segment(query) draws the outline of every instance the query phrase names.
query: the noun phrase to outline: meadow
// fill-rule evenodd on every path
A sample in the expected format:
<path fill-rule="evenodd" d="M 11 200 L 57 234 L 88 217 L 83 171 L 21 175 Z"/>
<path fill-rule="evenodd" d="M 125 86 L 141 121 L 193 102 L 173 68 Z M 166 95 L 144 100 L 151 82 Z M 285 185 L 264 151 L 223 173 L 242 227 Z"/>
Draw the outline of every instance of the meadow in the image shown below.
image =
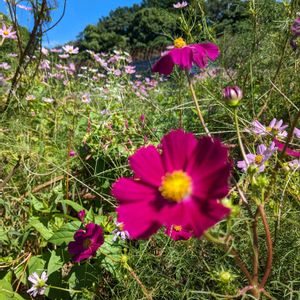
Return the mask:
<path fill-rule="evenodd" d="M 40 39 L 44 24 L 39 23 L 33 34 L 17 26 L 16 20 L 2 16 L 1 40 L 0 85 L 0 299 L 78 299 L 151 299 L 155 300 L 204 299 L 300 299 L 300 54 L 300 1 L 247 1 L 247 18 L 233 30 L 226 30 L 218 35 L 216 25 L 207 21 L 202 1 L 177 2 L 179 35 L 172 37 L 162 53 L 154 58 L 151 68 L 136 68 L 137 63 L 126 49 L 112 48 L 105 52 L 83 49 L 80 44 L 72 43 L 49 49 L 42 46 Z M 34 5 L 35 1 L 26 2 L 25 9 L 35 17 L 43 12 L 43 6 Z M 19 4 L 7 1 L 13 7 Z"/>

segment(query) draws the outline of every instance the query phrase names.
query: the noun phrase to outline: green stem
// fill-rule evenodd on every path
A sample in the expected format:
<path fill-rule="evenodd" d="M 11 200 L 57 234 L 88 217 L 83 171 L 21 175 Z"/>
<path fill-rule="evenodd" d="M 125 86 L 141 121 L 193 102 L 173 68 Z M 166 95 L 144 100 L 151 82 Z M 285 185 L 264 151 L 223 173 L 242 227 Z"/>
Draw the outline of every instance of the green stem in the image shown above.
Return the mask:
<path fill-rule="evenodd" d="M 238 117 L 237 113 L 238 109 L 236 108 L 234 108 L 234 118 L 235 124 L 238 140 L 239 146 L 243 157 L 247 165 L 249 164 L 248 158 L 247 158 L 246 154 L 241 137 L 239 126 Z"/>
<path fill-rule="evenodd" d="M 198 116 L 203 127 L 206 133 L 210 138 L 211 136 L 211 135 L 206 125 L 200 108 L 196 94 L 194 88 L 191 78 L 188 73 L 188 70 L 186 73 L 188 81 L 189 88 L 191 92 L 192 98 L 194 102 Z"/>

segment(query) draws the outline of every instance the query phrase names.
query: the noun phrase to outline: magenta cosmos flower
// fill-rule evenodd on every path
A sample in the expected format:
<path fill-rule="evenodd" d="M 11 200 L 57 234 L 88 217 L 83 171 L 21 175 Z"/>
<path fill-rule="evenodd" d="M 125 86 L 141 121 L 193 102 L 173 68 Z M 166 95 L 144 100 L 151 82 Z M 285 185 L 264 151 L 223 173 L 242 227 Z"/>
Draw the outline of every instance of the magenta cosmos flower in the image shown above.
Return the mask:
<path fill-rule="evenodd" d="M 218 139 L 213 140 L 207 137 L 197 140 L 194 135 L 177 129 L 164 136 L 159 149 L 152 145 L 140 148 L 136 153 L 129 158 L 129 162 L 134 174 L 134 178 L 122 178 L 115 182 L 112 189 L 112 193 L 119 203 L 118 211 L 118 222 L 124 223 L 124 228 L 129 234 L 132 239 L 145 239 L 152 235 L 162 226 L 171 226 L 175 224 L 184 228 L 190 228 L 195 237 L 199 237 L 209 228 L 229 214 L 230 210 L 217 201 L 228 194 L 228 181 L 230 174 L 231 166 L 228 160 L 228 152 Z"/>
<path fill-rule="evenodd" d="M 192 231 L 183 227 L 179 225 L 174 225 L 172 226 L 168 226 L 165 231 L 165 234 L 175 241 L 182 240 L 187 240 L 193 236 Z"/>
<path fill-rule="evenodd" d="M 182 38 L 179 38 L 174 41 L 174 48 L 164 53 L 160 59 L 155 63 L 152 69 L 153 72 L 157 72 L 164 75 L 168 75 L 172 73 L 174 65 L 178 65 L 182 69 L 190 70 L 194 64 L 201 68 L 205 68 L 208 63 L 208 59 L 212 60 L 212 61 L 216 60 L 219 55 L 219 49 L 215 44 L 211 43 L 194 44 L 188 45 L 185 42 Z"/>
<path fill-rule="evenodd" d="M 300 152 L 289 148 L 286 148 L 285 153 L 286 154 L 293 157 L 300 157 Z M 278 149 L 278 150 L 282 152 L 285 146 L 285 144 L 280 142 L 279 140 L 275 139 L 274 138 L 274 143 Z"/>
<path fill-rule="evenodd" d="M 72 257 L 73 262 L 79 262 L 85 259 L 87 259 L 95 255 L 99 247 L 103 244 L 104 240 L 103 234 L 103 230 L 98 224 L 90 223 L 85 226 L 85 230 L 81 229 L 77 230 L 74 236 L 74 240 L 68 244 L 68 251 Z"/>

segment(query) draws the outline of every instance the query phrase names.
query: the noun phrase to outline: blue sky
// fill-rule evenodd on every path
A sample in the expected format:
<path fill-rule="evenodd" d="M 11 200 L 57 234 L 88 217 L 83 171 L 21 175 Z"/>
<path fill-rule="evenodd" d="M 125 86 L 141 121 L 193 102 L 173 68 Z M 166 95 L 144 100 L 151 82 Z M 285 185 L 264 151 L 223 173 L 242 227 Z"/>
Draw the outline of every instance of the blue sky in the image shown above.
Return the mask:
<path fill-rule="evenodd" d="M 94 24 L 103 16 L 107 16 L 111 10 L 121 6 L 130 6 L 136 3 L 137 4 L 141 3 L 141 0 L 67 0 L 67 7 L 65 16 L 58 26 L 48 32 L 44 42 L 44 46 L 54 47 L 55 45 L 62 44 L 75 39 L 78 34 L 89 24 Z M 30 26 L 30 12 L 25 11 L 18 9 L 18 15 L 21 25 L 28 27 Z M 58 0 L 60 8 L 56 11 L 55 10 L 53 21 L 57 20 L 61 14 L 63 6 L 63 0 Z M 0 12 L 7 13 L 5 1 L 0 0 Z"/>

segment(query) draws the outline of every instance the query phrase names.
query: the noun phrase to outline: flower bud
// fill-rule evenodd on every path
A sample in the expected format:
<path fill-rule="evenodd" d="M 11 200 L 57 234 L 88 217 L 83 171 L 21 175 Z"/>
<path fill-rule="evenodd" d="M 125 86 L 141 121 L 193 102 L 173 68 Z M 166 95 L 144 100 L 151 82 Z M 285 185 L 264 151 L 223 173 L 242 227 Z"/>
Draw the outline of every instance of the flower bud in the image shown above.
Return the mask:
<path fill-rule="evenodd" d="M 237 86 L 233 86 L 231 87 L 227 87 L 223 89 L 223 96 L 225 100 L 225 101 L 229 106 L 234 107 L 238 106 L 240 101 L 243 97 L 243 93 L 241 89 Z"/>
<path fill-rule="evenodd" d="M 83 224 L 84 222 L 84 221 L 86 214 L 85 210 L 82 210 L 78 212 L 78 217 Z"/>
<path fill-rule="evenodd" d="M 293 23 L 291 27 L 291 31 L 293 35 L 298 37 L 299 35 L 300 37 L 300 18 L 296 18 Z"/>
<path fill-rule="evenodd" d="M 232 281 L 233 279 L 233 277 L 231 273 L 227 271 L 221 271 L 219 274 L 219 278 L 222 283 L 228 283 Z"/>

